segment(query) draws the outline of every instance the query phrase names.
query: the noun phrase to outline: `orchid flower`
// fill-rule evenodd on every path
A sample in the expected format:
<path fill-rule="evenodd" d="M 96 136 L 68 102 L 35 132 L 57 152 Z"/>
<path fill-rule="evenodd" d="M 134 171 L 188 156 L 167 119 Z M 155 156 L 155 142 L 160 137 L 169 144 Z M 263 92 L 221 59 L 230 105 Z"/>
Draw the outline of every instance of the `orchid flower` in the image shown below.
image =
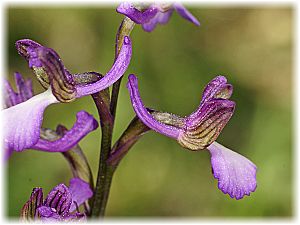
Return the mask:
<path fill-rule="evenodd" d="M 157 3 L 152 4 L 147 8 L 143 11 L 141 11 L 136 7 L 132 4 L 128 2 L 124 2 L 119 5 L 116 10 L 117 12 L 122 14 L 128 17 L 133 21 L 138 24 L 142 24 L 143 29 L 148 32 L 153 31 L 158 24 L 166 24 L 169 20 L 175 8 L 180 16 L 198 26 L 200 25 L 199 21 L 180 3 L 166 4 L 155 4 Z"/>
<path fill-rule="evenodd" d="M 70 147 L 74 146 L 81 138 L 91 131 L 97 128 L 98 124 L 90 115 L 85 112 L 79 112 L 77 115 L 77 121 L 74 126 L 65 136 L 69 138 L 64 138 L 51 144 L 45 141 L 40 140 L 40 130 L 43 118 L 44 111 L 50 104 L 62 102 L 67 103 L 83 96 L 89 95 L 100 91 L 110 86 L 120 78 L 125 72 L 130 62 L 132 51 L 130 38 L 125 36 L 120 53 L 108 73 L 103 78 L 97 72 L 88 72 L 80 74 L 71 74 L 64 66 L 58 54 L 52 49 L 43 46 L 38 43 L 28 39 L 20 40 L 16 42 L 18 53 L 26 59 L 36 75 L 39 82 L 47 91 L 32 97 L 32 88 L 29 82 L 22 83 L 20 75 L 16 75 L 18 89 L 18 93 L 14 92 L 8 82 L 5 82 L 7 106 L 12 106 L 3 110 L 2 109 L 4 137 L 4 146 L 9 154 L 12 150 L 21 151 L 28 148 L 35 148 L 46 151 L 65 151 Z"/>
<path fill-rule="evenodd" d="M 142 102 L 138 88 L 138 82 L 136 77 L 132 73 L 128 78 L 127 87 L 129 91 L 131 100 L 135 113 L 144 124 L 155 131 L 171 138 L 176 139 L 179 144 L 185 148 L 194 151 L 207 149 L 211 155 L 211 164 L 214 177 L 218 180 L 218 188 L 225 194 L 229 194 L 231 198 L 241 199 L 246 195 L 250 195 L 250 192 L 254 192 L 256 188 L 256 166 L 249 160 L 243 156 L 215 142 L 220 133 L 233 114 L 235 106 L 235 103 L 229 99 L 233 90 L 233 86 L 229 84 L 224 76 L 218 76 L 211 81 L 209 83 L 204 90 L 201 102 L 197 110 L 187 117 L 182 118 L 178 116 L 173 116 L 176 121 L 176 125 L 166 124 L 154 118 L 148 111 Z"/>
<path fill-rule="evenodd" d="M 26 139 L 22 139 L 24 136 L 22 134 L 28 125 L 31 127 L 30 118 L 35 116 L 35 113 L 41 113 L 35 111 L 37 108 L 30 108 L 30 105 L 26 105 L 25 102 L 35 101 L 36 96 L 33 98 L 32 84 L 30 79 L 24 80 L 20 73 L 15 73 L 16 86 L 18 91 L 15 92 L 8 81 L 4 80 L 4 94 L 5 98 L 4 105 L 9 108 L 4 110 L 6 116 L 4 121 L 5 127 L 5 158 L 7 158 L 12 154 L 13 150 L 18 151 L 22 151 L 27 148 L 50 152 L 64 152 L 70 149 L 74 146 L 84 137 L 89 133 L 98 127 L 98 123 L 93 117 L 93 116 L 84 111 L 79 111 L 77 114 L 77 120 L 71 129 L 64 134 L 64 136 L 59 139 L 52 141 L 47 140 L 47 134 L 41 139 L 40 134 L 41 120 L 38 121 L 38 124 L 34 124 L 36 132 L 31 133 L 27 133 Z M 28 107 L 25 109 L 21 107 Z M 12 115 L 8 114 L 12 112 Z"/>
<path fill-rule="evenodd" d="M 90 188 L 89 184 L 79 178 L 71 178 L 69 187 L 63 184 L 60 184 L 53 188 L 48 194 L 45 200 L 43 200 L 43 192 L 42 188 L 34 188 L 30 197 L 23 207 L 21 211 L 21 219 L 25 221 L 39 219 L 43 222 L 56 222 L 81 221 L 86 219 L 85 213 L 79 213 L 78 207 L 82 204 L 87 200 L 93 196 L 93 192 Z"/>

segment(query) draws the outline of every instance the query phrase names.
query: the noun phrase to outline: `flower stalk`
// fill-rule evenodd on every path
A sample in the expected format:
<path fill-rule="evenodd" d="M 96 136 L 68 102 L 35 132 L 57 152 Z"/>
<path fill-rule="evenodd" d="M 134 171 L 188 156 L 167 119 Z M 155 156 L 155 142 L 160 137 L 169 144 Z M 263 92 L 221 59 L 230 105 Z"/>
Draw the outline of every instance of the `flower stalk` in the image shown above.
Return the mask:
<path fill-rule="evenodd" d="M 97 108 L 100 120 L 100 124 L 102 132 L 101 137 L 101 142 L 99 163 L 98 174 L 96 184 L 96 186 L 94 190 L 94 194 L 91 205 L 92 205 L 91 212 L 90 216 L 95 217 L 103 217 L 104 215 L 107 202 L 111 179 L 107 179 L 108 175 L 108 171 L 109 171 L 107 166 L 106 161 L 109 155 L 111 148 L 112 135 L 113 127 L 113 120 L 109 110 L 110 99 L 109 96 L 109 92 L 108 88 L 100 92 L 93 94 L 92 96 Z"/>
<path fill-rule="evenodd" d="M 114 171 L 114 167 L 110 165 L 106 162 L 109 157 L 111 150 L 113 131 L 114 123 L 114 119 L 116 114 L 116 110 L 119 91 L 122 78 L 115 82 L 112 89 L 111 100 L 109 94 L 109 90 L 108 88 L 100 92 L 93 94 L 92 96 L 98 110 L 98 114 L 99 114 L 102 133 L 101 136 L 101 144 L 98 175 L 94 192 L 94 196 L 92 202 L 91 217 L 104 217 L 106 207 L 109 195 L 111 183 L 113 176 Z M 135 23 L 128 18 L 126 16 L 122 21 L 116 36 L 115 55 L 115 60 L 117 59 L 122 47 L 125 37 L 129 36 L 134 27 Z"/>

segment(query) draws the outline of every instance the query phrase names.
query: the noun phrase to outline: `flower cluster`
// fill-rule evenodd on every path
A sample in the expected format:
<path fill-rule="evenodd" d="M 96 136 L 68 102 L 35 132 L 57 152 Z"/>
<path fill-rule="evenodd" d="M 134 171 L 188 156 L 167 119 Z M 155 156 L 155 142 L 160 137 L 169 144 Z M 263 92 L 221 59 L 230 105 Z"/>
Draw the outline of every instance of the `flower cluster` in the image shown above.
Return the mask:
<path fill-rule="evenodd" d="M 114 103 L 110 99 L 108 88 L 113 85 L 118 86 L 130 63 L 132 55 L 132 43 L 129 36 L 134 24 L 141 24 L 143 29 L 148 32 L 153 31 L 158 24 L 166 24 L 175 10 L 180 16 L 198 26 L 199 22 L 186 8 L 179 3 L 167 4 L 134 4 L 126 2 L 120 4 L 117 8 L 117 12 L 125 15 L 117 34 L 116 55 L 114 62 L 110 70 L 103 76 L 96 72 L 86 72 L 78 74 L 72 74 L 64 65 L 57 52 L 30 39 L 24 39 L 16 42 L 17 51 L 28 63 L 36 78 L 45 90 L 42 94 L 33 95 L 31 79 L 24 79 L 20 73 L 15 73 L 17 91 L 14 91 L 8 81 L 4 81 L 4 111 L 2 109 L 4 137 L 5 159 L 8 159 L 13 152 L 21 152 L 27 149 L 32 149 L 49 152 L 62 152 L 66 158 L 70 161 L 75 178 L 71 179 L 69 187 L 59 183 L 43 201 L 43 192 L 41 188 L 34 188 L 30 198 L 22 209 L 21 218 L 25 220 L 34 219 L 62 221 L 83 220 L 105 206 L 113 173 L 119 161 L 138 139 L 143 134 L 149 129 L 176 140 L 183 148 L 193 151 L 207 150 L 211 156 L 211 163 L 213 175 L 218 181 L 218 187 L 224 194 L 229 194 L 231 198 L 240 199 L 254 191 L 256 187 L 256 165 L 243 156 L 219 144 L 215 141 L 234 113 L 235 102 L 230 99 L 233 91 L 233 87 L 224 76 L 217 76 L 208 83 L 204 89 L 200 103 L 197 109 L 185 118 L 169 113 L 151 110 L 145 107 L 140 95 L 137 77 L 133 74 L 129 74 L 127 85 L 132 105 L 136 116 L 111 150 L 109 145 L 105 151 L 105 144 L 101 144 L 101 151 L 100 166 L 96 188 L 91 180 L 84 180 L 79 177 L 91 173 L 85 158 L 83 152 L 74 150 L 82 138 L 98 128 L 98 121 L 86 111 L 77 112 L 77 119 L 72 128 L 68 130 L 61 127 L 54 131 L 42 127 L 43 113 L 48 106 L 55 103 L 68 103 L 85 96 L 92 95 L 94 99 L 100 115 L 105 114 L 110 122 L 105 121 L 106 117 L 100 116 L 102 135 L 106 135 L 104 141 L 112 137 L 114 115 L 109 109 Z M 92 213 L 89 206 L 85 208 L 84 214 L 79 212 L 79 205 L 83 204 L 88 205 L 86 200 L 93 197 Z"/>
<path fill-rule="evenodd" d="M 30 197 L 23 207 L 21 211 L 21 219 L 25 221 L 30 220 L 39 219 L 44 222 L 51 222 L 74 221 L 78 221 L 87 219 L 85 213 L 79 213 L 79 206 L 83 204 L 88 199 L 93 195 L 93 193 L 89 186 L 89 184 L 78 178 L 74 178 L 70 180 L 70 186 L 68 187 L 63 184 L 60 184 L 55 187 L 48 193 L 47 197 L 43 201 L 43 192 L 42 188 L 34 188 Z"/>

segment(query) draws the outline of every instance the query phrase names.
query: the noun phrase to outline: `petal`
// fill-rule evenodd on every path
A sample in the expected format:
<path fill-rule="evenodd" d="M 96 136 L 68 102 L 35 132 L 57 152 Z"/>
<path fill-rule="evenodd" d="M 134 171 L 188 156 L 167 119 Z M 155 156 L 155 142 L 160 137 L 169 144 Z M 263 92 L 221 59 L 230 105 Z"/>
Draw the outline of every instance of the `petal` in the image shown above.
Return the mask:
<path fill-rule="evenodd" d="M 98 123 L 97 122 L 92 115 L 91 115 L 84 111 L 81 111 L 76 114 L 77 120 L 73 127 L 68 131 L 64 134 L 64 136 L 57 140 L 53 141 L 52 141 L 45 139 L 39 139 L 37 143 L 33 146 L 30 148 L 43 151 L 52 152 L 63 152 L 67 151 L 73 147 L 78 144 L 79 141 L 83 138 L 89 133 L 94 130 L 98 127 Z"/>
<path fill-rule="evenodd" d="M 8 81 L 4 80 L 4 92 L 5 104 L 6 108 L 8 108 L 15 105 L 25 101 L 29 99 L 33 96 L 32 83 L 30 79 L 24 80 L 21 74 L 16 72 L 15 75 L 15 79 L 17 88 L 17 92 L 15 92 L 11 86 Z"/>
<path fill-rule="evenodd" d="M 52 91 L 55 97 L 61 102 L 69 102 L 74 100 L 76 95 L 75 90 L 75 83 L 72 76 L 64 66 L 58 54 L 52 49 L 44 47 L 40 47 L 35 49 L 29 53 L 30 57 L 29 58 L 29 66 L 34 69 L 35 73 L 39 76 L 40 72 L 42 75 L 40 76 L 47 76 L 51 85 Z M 47 82 L 46 80 L 42 82 Z"/>
<path fill-rule="evenodd" d="M 28 39 L 21 39 L 23 40 L 18 40 L 16 43 L 16 48 L 19 54 L 24 57 L 28 60 L 29 60 L 30 54 L 30 52 L 39 47 L 42 47 L 42 45 L 32 40 Z"/>
<path fill-rule="evenodd" d="M 18 40 L 16 43 L 16 47 L 19 54 L 27 60 L 29 64 L 29 67 L 32 68 L 36 76 L 36 77 L 42 86 L 46 89 L 48 89 L 50 84 L 48 76 L 44 70 L 42 66 L 41 62 L 38 58 L 38 56 L 36 51 L 38 48 L 42 48 L 44 47 L 40 44 L 32 40 L 28 39 L 21 39 L 23 40 Z"/>
<path fill-rule="evenodd" d="M 120 52 L 111 69 L 110 70 L 103 78 L 96 82 L 91 84 L 83 85 L 76 85 L 77 98 L 99 92 L 100 91 L 110 86 L 123 76 L 123 75 L 127 69 L 131 59 L 132 51 L 131 41 L 129 37 L 125 35 L 123 44 Z"/>
<path fill-rule="evenodd" d="M 26 202 L 22 208 L 21 213 L 21 218 L 23 222 L 33 220 L 36 216 L 38 207 L 42 206 L 43 198 L 43 193 L 42 188 L 34 188 L 30 197 L 28 201 Z"/>
<path fill-rule="evenodd" d="M 37 209 L 38 213 L 38 215 L 39 219 L 43 222 L 55 222 L 62 221 L 63 219 L 63 217 L 62 217 L 58 214 L 54 208 L 51 208 L 46 206 L 42 206 Z"/>
<path fill-rule="evenodd" d="M 129 2 L 123 2 L 117 7 L 116 11 L 119 13 L 124 15 L 128 17 L 133 21 L 138 24 L 142 24 L 147 23 L 150 19 L 154 17 L 158 11 L 158 8 L 153 5 L 154 6 L 151 6 L 143 12 L 134 7 L 134 5 Z"/>
<path fill-rule="evenodd" d="M 229 99 L 231 96 L 233 91 L 233 87 L 231 84 L 227 84 L 227 80 L 226 77 L 222 76 L 217 76 L 207 84 L 203 92 L 202 99 L 200 105 L 206 102 L 212 100 L 210 99 L 216 98 Z"/>
<path fill-rule="evenodd" d="M 74 178 L 70 180 L 69 190 L 71 194 L 72 198 L 72 204 L 70 208 L 70 212 L 74 211 L 76 208 L 76 203 L 78 207 L 79 206 L 87 200 L 92 197 L 93 193 L 92 189 L 91 191 L 90 185 L 86 182 L 79 178 Z"/>
<path fill-rule="evenodd" d="M 72 202 L 72 198 L 71 194 L 68 189 L 64 184 L 59 184 L 51 190 L 47 196 L 47 197 L 44 202 L 44 206 L 50 207 L 51 209 L 55 209 L 55 212 L 59 215 L 64 216 L 68 214 L 69 214 L 69 210 Z"/>
<path fill-rule="evenodd" d="M 8 108 L 18 104 L 20 103 L 19 98 L 19 96 L 15 92 L 8 81 L 7 80 L 3 80 L 4 85 L 3 89 L 4 93 L 4 108 Z"/>
<path fill-rule="evenodd" d="M 177 2 L 173 4 L 173 6 L 180 16 L 189 21 L 193 23 L 198 26 L 200 26 L 200 22 L 180 3 Z"/>
<path fill-rule="evenodd" d="M 190 150 L 194 150 L 195 151 L 204 149 L 216 140 L 219 135 L 233 114 L 235 106 L 235 104 L 233 101 L 222 99 L 214 99 L 201 105 L 194 113 L 187 117 L 185 123 L 185 127 L 178 138 L 178 142 L 184 147 Z"/>
<path fill-rule="evenodd" d="M 249 160 L 243 156 L 215 142 L 206 148 L 210 151 L 211 157 L 211 163 L 214 176 L 218 181 L 218 188 L 225 194 L 229 194 L 231 198 L 241 199 L 246 195 L 250 196 L 250 192 L 254 192 L 257 186 L 256 179 L 256 175 L 257 167 Z"/>
<path fill-rule="evenodd" d="M 147 32 L 152 32 L 150 31 L 154 30 L 158 23 L 159 24 L 166 24 L 169 20 L 173 12 L 173 9 L 169 9 L 168 11 L 164 12 L 158 12 L 155 17 L 154 16 L 149 22 L 145 23 L 142 25 L 143 29 Z"/>
<path fill-rule="evenodd" d="M 176 127 L 172 126 L 166 125 L 154 119 L 154 117 L 148 112 L 141 99 L 140 94 L 138 88 L 138 82 L 136 76 L 132 74 L 130 74 L 128 78 L 127 88 L 128 88 L 130 94 L 130 98 L 135 112 L 136 114 L 145 125 L 157 132 L 172 138 L 177 139 L 178 136 L 180 132 L 180 129 Z"/>
<path fill-rule="evenodd" d="M 43 113 L 46 107 L 51 104 L 58 102 L 51 92 L 51 89 L 48 90 L 40 94 L 35 96 L 27 101 L 14 106 L 10 108 L 4 109 L 1 113 L 3 117 L 3 125 L 2 129 L 5 131 L 3 135 L 4 137 L 4 143 L 5 149 L 10 150 L 22 151 L 24 149 L 32 147 L 38 141 L 40 134 L 40 129 L 42 122 L 43 117 Z"/>
<path fill-rule="evenodd" d="M 24 80 L 21 74 L 17 72 L 16 71 L 15 76 L 16 84 L 18 92 L 20 97 L 20 101 L 23 102 L 33 97 L 33 91 L 31 79 Z"/>

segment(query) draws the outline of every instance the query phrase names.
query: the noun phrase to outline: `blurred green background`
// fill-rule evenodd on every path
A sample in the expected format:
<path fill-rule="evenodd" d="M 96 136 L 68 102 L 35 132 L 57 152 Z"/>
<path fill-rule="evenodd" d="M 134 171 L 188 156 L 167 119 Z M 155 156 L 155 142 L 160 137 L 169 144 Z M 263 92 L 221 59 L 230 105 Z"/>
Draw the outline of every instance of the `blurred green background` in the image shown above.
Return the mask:
<path fill-rule="evenodd" d="M 197 27 L 184 20 L 175 12 L 167 25 L 158 27 L 151 33 L 144 32 L 140 26 L 136 26 L 131 36 L 133 44 L 133 58 L 122 83 L 117 113 L 114 141 L 118 138 L 134 115 L 125 84 L 129 73 L 138 75 L 142 98 L 148 107 L 170 112 L 183 116 L 191 113 L 198 106 L 204 86 L 217 75 L 224 74 L 235 87 L 232 99 L 237 103 L 236 112 L 219 137 L 218 142 L 236 151 L 252 160 L 258 167 L 257 179 L 258 183 L 257 191 L 237 202 L 217 189 L 217 181 L 212 176 L 208 151 L 196 152 L 186 151 L 173 140 L 153 132 L 146 134 L 132 149 L 120 165 L 114 177 L 107 209 L 107 216 L 116 217 L 292 217 L 294 213 L 294 177 L 292 109 L 293 47 L 294 10 L 292 6 L 232 6 L 220 7 L 205 5 L 189 5 L 189 9 L 201 21 L 201 26 Z M 14 71 L 21 72 L 24 76 L 32 78 L 35 94 L 43 91 L 24 59 L 17 54 L 14 44 L 17 39 L 29 38 L 54 49 L 59 53 L 66 67 L 73 73 L 88 71 L 97 71 L 104 74 L 110 69 L 114 58 L 114 42 L 116 33 L 123 16 L 116 13 L 114 6 L 58 6 L 6 5 L 6 15 L 7 75 L 12 83 Z M 71 174 L 68 165 L 60 153 L 53 154 L 29 150 L 21 153 L 14 153 L 7 164 L 6 203 L 6 214 L 9 218 L 18 216 L 21 208 L 29 197 L 33 187 L 44 187 L 45 194 L 56 185 L 61 182 L 68 184 Z M 96 110 L 91 97 L 85 97 L 69 104 L 61 104 L 51 105 L 45 112 L 43 126 L 54 129 L 60 123 L 72 128 L 77 110 L 85 110 L 98 118 Z M 100 128 L 81 141 L 80 145 L 86 154 L 96 178 L 98 165 Z"/>

